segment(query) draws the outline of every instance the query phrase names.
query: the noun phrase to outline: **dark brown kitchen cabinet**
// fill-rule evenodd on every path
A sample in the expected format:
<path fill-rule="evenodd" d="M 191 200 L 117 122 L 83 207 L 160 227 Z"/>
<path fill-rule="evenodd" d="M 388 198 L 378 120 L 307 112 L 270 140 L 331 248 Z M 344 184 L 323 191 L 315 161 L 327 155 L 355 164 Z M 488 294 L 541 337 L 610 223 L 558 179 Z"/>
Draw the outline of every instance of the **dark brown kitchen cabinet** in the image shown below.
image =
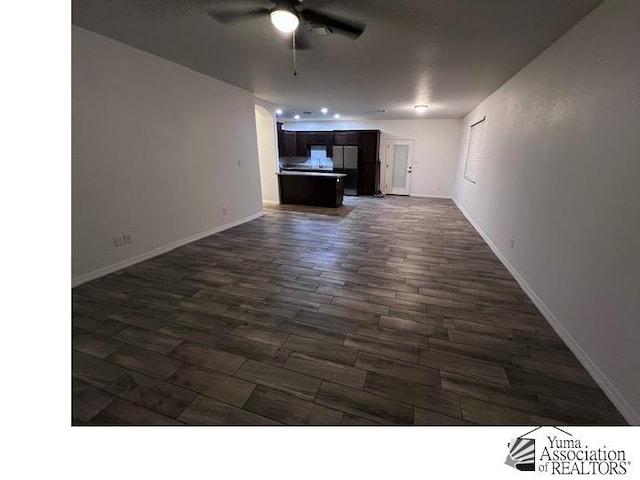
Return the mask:
<path fill-rule="evenodd" d="M 373 195 L 379 190 L 379 161 L 380 131 L 374 130 L 328 131 L 292 131 L 282 130 L 282 124 L 278 122 L 278 145 L 280 157 L 293 156 L 306 157 L 310 155 L 310 145 L 325 145 L 327 149 L 327 156 L 333 157 L 333 146 L 358 146 L 358 156 L 357 191 L 359 195 Z"/>
<path fill-rule="evenodd" d="M 296 152 L 295 156 L 303 157 L 307 157 L 309 155 L 308 140 L 308 133 L 299 131 L 295 132 L 296 140 Z"/>
<path fill-rule="evenodd" d="M 360 134 L 360 141 L 359 146 L 362 153 L 362 159 L 363 163 L 376 163 L 378 159 L 379 145 L 379 139 L 380 135 L 379 131 L 361 131 Z"/>
<path fill-rule="evenodd" d="M 335 208 L 343 204 L 344 188 L 344 176 L 339 177 L 328 174 L 319 175 L 315 174 L 294 173 L 284 174 L 280 173 L 278 176 L 280 199 L 281 204 L 293 204 Z"/>
<path fill-rule="evenodd" d="M 320 145 L 327 146 L 332 143 L 331 136 L 322 132 L 307 132 L 307 141 L 308 145 Z"/>
<path fill-rule="evenodd" d="M 280 157 L 292 156 L 296 156 L 296 132 L 292 131 L 282 130 L 282 123 L 278 122 L 277 125 L 277 133 L 278 155 Z"/>
<path fill-rule="evenodd" d="M 296 132 L 288 132 L 283 130 L 284 147 L 283 151 L 279 153 L 281 157 L 296 157 Z"/>
<path fill-rule="evenodd" d="M 334 141 L 334 133 L 332 132 L 325 132 L 322 136 L 322 137 L 327 145 L 333 145 Z"/>
<path fill-rule="evenodd" d="M 380 184 L 380 163 L 379 159 L 380 139 L 380 131 L 376 130 L 360 132 L 359 156 L 359 168 L 360 172 L 359 191 L 360 194 L 374 194 L 380 191 L 379 182 Z"/>
<path fill-rule="evenodd" d="M 283 123 L 277 122 L 277 144 L 278 156 L 282 156 L 283 155 L 284 145 L 284 130 L 283 132 L 282 127 Z"/>
<path fill-rule="evenodd" d="M 334 131 L 334 145 L 359 145 L 359 131 Z"/>
<path fill-rule="evenodd" d="M 318 132 L 313 142 L 309 138 L 309 144 L 320 145 L 324 145 L 328 147 L 333 145 L 334 141 L 334 136 L 333 132 Z"/>
<path fill-rule="evenodd" d="M 364 163 L 359 166 L 358 173 L 358 195 L 372 195 L 376 193 L 376 188 L 377 165 L 374 163 Z"/>

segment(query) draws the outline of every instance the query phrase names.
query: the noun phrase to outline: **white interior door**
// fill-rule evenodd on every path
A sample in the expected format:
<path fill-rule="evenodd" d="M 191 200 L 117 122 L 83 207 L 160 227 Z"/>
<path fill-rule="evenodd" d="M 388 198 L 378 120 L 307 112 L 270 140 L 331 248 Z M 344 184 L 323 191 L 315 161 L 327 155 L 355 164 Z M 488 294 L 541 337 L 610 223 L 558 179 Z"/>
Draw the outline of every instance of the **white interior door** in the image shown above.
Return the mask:
<path fill-rule="evenodd" d="M 386 193 L 401 195 L 410 195 L 411 189 L 411 178 L 413 163 L 413 140 L 389 140 L 387 148 L 387 156 L 385 182 L 385 187 Z"/>

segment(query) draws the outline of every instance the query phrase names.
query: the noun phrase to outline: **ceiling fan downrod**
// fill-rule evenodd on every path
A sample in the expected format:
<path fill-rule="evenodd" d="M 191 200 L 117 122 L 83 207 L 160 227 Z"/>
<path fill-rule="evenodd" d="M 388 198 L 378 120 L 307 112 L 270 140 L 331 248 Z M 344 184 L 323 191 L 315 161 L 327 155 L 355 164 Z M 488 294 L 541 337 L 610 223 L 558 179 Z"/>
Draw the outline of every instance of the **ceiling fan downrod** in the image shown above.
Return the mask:
<path fill-rule="evenodd" d="M 292 48 L 293 54 L 293 76 L 297 76 L 296 56 L 296 50 L 295 35 L 295 31 L 292 32 L 292 36 L 293 50 Z"/>

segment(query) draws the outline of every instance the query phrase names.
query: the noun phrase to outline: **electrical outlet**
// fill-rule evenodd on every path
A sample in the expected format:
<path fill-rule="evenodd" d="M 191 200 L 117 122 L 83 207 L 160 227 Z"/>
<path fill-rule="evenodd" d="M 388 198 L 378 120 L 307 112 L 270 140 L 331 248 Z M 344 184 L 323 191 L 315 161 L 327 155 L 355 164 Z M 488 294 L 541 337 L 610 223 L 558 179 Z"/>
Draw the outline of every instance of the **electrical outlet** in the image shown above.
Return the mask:
<path fill-rule="evenodd" d="M 125 245 L 133 242 L 133 239 L 132 234 L 128 233 L 126 234 L 120 234 L 113 237 L 114 245 L 117 247 Z"/>
<path fill-rule="evenodd" d="M 512 237 L 510 240 L 510 248 L 514 248 L 515 242 L 515 238 Z"/>
<path fill-rule="evenodd" d="M 228 211 L 227 207 L 223 207 L 222 210 L 224 216 L 227 216 L 228 212 Z"/>
<path fill-rule="evenodd" d="M 117 235 L 113 237 L 114 239 L 114 243 L 116 247 L 122 246 L 126 243 L 125 240 L 124 235 Z"/>

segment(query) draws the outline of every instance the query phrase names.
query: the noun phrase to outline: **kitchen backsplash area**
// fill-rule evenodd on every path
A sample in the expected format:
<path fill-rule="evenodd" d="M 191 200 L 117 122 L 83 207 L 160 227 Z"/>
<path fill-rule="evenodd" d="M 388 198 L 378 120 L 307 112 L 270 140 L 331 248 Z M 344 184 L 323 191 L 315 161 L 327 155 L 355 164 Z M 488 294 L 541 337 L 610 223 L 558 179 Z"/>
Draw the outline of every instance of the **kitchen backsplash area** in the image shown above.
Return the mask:
<path fill-rule="evenodd" d="M 327 156 L 326 145 L 319 146 L 311 145 L 309 148 L 309 156 L 290 156 L 280 157 L 279 160 L 281 169 L 310 169 L 317 170 L 319 169 L 333 171 L 333 162 L 331 158 Z"/>

